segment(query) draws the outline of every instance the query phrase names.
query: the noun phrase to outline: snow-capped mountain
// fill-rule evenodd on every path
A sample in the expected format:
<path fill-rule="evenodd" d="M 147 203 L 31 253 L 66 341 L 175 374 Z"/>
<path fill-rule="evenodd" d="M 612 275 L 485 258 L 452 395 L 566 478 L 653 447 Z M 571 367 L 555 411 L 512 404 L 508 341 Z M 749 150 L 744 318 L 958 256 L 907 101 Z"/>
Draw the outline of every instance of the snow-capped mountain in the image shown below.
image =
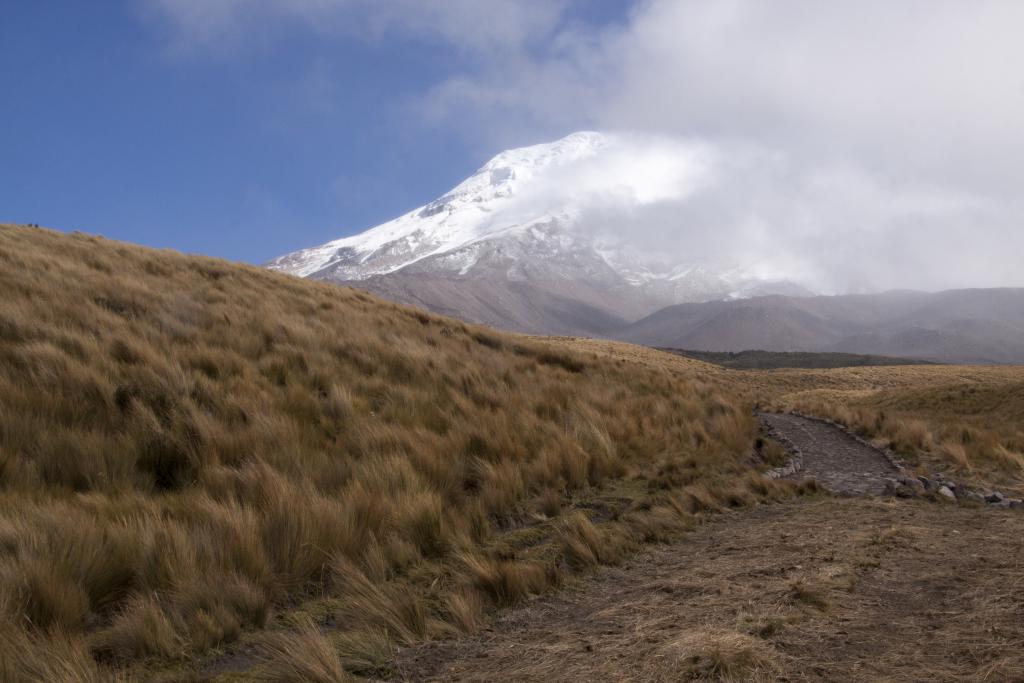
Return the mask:
<path fill-rule="evenodd" d="M 267 267 L 301 276 L 348 283 L 394 299 L 489 324 L 532 332 L 561 333 L 598 333 L 642 317 L 666 305 L 778 293 L 793 294 L 802 291 L 795 284 L 761 280 L 748 269 L 701 263 L 673 263 L 634 248 L 628 241 L 629 225 L 593 227 L 595 208 L 639 205 L 690 192 L 699 179 L 700 149 L 676 149 L 670 156 L 655 148 L 625 152 L 619 136 L 580 131 L 555 142 L 504 151 L 439 199 L 368 231 L 274 259 Z"/>
<path fill-rule="evenodd" d="M 559 213 L 543 209 L 534 216 L 518 204 L 520 190 L 534 179 L 539 170 L 548 170 L 596 154 L 607 142 L 605 136 L 595 133 L 576 133 L 554 143 L 506 151 L 496 156 L 470 177 L 437 200 L 386 223 L 359 234 L 281 257 L 270 264 L 271 268 L 285 270 L 301 276 L 319 276 L 327 269 L 333 279 L 358 280 L 381 274 L 394 272 L 430 256 L 449 255 L 443 261 L 445 268 L 461 271 L 472 267 L 473 257 L 479 250 L 466 248 L 507 233 L 525 234 L 532 227 L 554 222 L 572 222 L 572 207 L 566 207 Z"/>

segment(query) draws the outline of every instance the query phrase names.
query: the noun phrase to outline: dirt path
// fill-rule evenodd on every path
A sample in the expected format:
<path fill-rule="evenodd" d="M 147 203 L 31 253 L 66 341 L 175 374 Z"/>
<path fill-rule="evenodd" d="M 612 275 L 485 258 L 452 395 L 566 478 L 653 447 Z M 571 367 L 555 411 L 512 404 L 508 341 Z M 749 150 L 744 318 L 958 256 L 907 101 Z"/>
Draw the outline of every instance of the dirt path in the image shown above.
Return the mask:
<path fill-rule="evenodd" d="M 763 413 L 759 416 L 763 421 L 792 442 L 800 451 L 803 457 L 803 468 L 794 478 L 811 477 L 827 489 L 836 493 L 850 495 L 879 495 L 885 491 L 886 480 L 894 477 L 896 469 L 880 452 L 859 442 L 838 428 L 822 422 L 789 414 Z"/>
<path fill-rule="evenodd" d="M 927 502 L 850 498 L 805 500 L 722 515 L 681 542 L 647 551 L 623 567 L 607 569 L 577 587 L 504 614 L 490 630 L 468 639 L 430 643 L 400 652 L 395 665 L 396 681 L 598 681 L 724 680 L 747 681 L 1024 681 L 1024 516 L 1004 511 L 970 509 Z"/>

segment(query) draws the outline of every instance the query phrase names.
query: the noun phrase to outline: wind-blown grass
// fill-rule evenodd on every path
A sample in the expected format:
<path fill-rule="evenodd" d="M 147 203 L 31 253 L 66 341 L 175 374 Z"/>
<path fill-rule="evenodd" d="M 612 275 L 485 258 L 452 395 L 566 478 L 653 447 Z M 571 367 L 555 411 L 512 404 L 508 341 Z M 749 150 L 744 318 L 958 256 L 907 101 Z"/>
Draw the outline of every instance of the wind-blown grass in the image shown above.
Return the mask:
<path fill-rule="evenodd" d="M 0 505 L 0 628 L 19 653 L 0 657 L 13 681 L 64 666 L 54 677 L 101 677 L 148 663 L 187 662 L 265 626 L 278 614 L 311 599 L 339 602 L 326 617 L 352 653 L 348 665 L 380 645 L 478 627 L 484 611 L 557 585 L 566 572 L 616 558 L 638 540 L 660 540 L 686 525 L 689 514 L 765 494 L 762 484 L 742 476 L 755 423 L 746 406 L 709 377 L 486 329 L 378 300 L 360 292 L 211 259 L 140 248 L 85 235 L 0 226 Z M 600 532 L 577 510 L 606 491 L 619 491 Z M 310 652 L 320 676 L 337 677 L 336 662 L 319 640 Z"/>

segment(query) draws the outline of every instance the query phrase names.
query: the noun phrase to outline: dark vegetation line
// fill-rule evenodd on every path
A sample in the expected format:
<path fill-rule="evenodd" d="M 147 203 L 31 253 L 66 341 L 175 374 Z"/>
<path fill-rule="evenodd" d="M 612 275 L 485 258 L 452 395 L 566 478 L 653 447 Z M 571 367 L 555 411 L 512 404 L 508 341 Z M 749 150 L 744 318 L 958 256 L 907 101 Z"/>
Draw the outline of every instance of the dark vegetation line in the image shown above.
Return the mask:
<path fill-rule="evenodd" d="M 909 358 L 831 352 L 779 352 L 759 350 L 747 350 L 736 352 L 725 352 L 664 348 L 658 347 L 662 351 L 715 364 L 730 369 L 767 369 L 788 368 L 821 369 L 847 367 L 915 365 L 936 365 L 940 363 L 931 361 Z"/>

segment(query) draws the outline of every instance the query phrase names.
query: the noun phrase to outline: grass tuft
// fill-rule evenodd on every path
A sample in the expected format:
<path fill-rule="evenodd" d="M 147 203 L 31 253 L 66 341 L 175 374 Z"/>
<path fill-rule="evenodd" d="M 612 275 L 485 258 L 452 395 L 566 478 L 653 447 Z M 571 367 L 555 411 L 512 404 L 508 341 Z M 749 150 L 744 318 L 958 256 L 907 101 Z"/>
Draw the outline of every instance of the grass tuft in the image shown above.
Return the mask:
<path fill-rule="evenodd" d="M 270 633 L 263 639 L 261 657 L 264 663 L 262 675 L 266 680 L 284 683 L 344 683 L 351 680 L 344 668 L 337 650 L 312 619 L 301 620 L 291 631 Z"/>
<path fill-rule="evenodd" d="M 722 630 L 696 628 L 664 646 L 662 655 L 664 677 L 726 682 L 771 681 L 781 673 L 780 657 L 764 640 L 742 633 Z"/>

